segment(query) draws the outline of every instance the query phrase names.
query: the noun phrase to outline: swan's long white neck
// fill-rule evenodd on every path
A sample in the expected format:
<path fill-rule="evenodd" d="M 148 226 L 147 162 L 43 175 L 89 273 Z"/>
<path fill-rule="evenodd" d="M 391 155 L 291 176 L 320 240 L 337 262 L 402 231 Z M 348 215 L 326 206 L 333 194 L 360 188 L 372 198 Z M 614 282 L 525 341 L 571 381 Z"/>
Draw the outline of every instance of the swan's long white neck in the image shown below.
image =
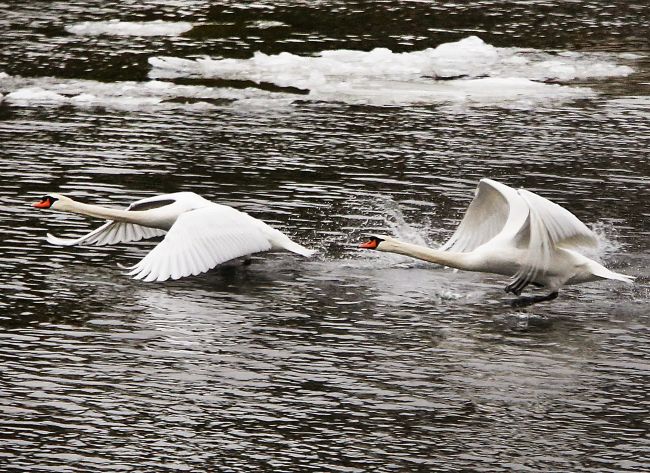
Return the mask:
<path fill-rule="evenodd" d="M 69 212 L 93 217 L 122 222 L 143 224 L 143 216 L 141 211 L 132 211 L 108 208 L 96 205 L 87 204 L 68 199 L 61 210 Z"/>
<path fill-rule="evenodd" d="M 464 270 L 475 270 L 472 259 L 468 253 L 453 252 L 437 250 L 418 245 L 403 242 L 393 239 L 383 241 L 377 246 L 377 250 L 385 252 L 395 253 L 446 266 Z"/>

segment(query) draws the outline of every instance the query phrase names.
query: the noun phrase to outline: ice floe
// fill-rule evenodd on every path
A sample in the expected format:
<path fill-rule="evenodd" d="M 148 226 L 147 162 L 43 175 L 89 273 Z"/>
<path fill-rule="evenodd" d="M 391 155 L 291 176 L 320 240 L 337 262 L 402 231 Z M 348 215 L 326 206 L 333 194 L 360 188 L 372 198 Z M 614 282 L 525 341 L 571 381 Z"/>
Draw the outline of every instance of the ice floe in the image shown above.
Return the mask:
<path fill-rule="evenodd" d="M 66 26 L 64 30 L 77 35 L 88 35 L 139 36 L 178 36 L 192 29 L 192 23 L 186 22 L 169 22 L 160 20 L 144 22 L 130 22 L 115 20 L 107 21 L 90 21 L 78 23 Z"/>
<path fill-rule="evenodd" d="M 122 110 L 179 109 L 204 110 L 235 101 L 249 103 L 257 101 L 266 104 L 270 96 L 280 100 L 280 95 L 253 88 L 238 89 L 230 88 L 216 88 L 194 85 L 179 85 L 163 81 L 153 80 L 142 82 L 133 81 L 111 82 L 101 82 L 89 80 L 62 79 L 50 77 L 32 78 L 14 77 L 4 74 L 0 79 L 0 91 L 5 92 L 4 103 L 16 106 L 47 106 L 70 105 L 84 108 L 99 107 Z M 285 102 L 291 101 L 287 96 Z"/>
<path fill-rule="evenodd" d="M 563 100 L 588 96 L 593 94 L 589 88 L 547 83 L 629 75 L 632 71 L 631 67 L 615 64 L 613 56 L 568 52 L 553 54 L 531 49 L 511 48 L 498 48 L 484 42 L 475 36 L 420 51 L 397 53 L 385 48 L 377 48 L 370 51 L 348 50 L 325 51 L 313 56 L 300 56 L 285 52 L 275 55 L 258 52 L 250 59 L 218 59 L 210 58 L 188 59 L 173 57 L 153 57 L 148 60 L 152 68 L 150 78 L 202 77 L 272 83 L 282 87 L 294 87 L 308 92 L 308 99 L 382 105 L 422 103 L 461 102 L 482 103 L 546 100 L 556 97 Z"/>
<path fill-rule="evenodd" d="M 289 25 L 285 23 L 278 21 L 264 20 L 250 22 L 247 26 L 251 28 L 264 29 L 282 27 L 288 27 Z"/>
<path fill-rule="evenodd" d="M 273 56 L 259 52 L 249 59 L 150 57 L 149 62 L 152 67 L 149 81 L 102 82 L 72 79 L 12 77 L 0 71 L 0 94 L 4 94 L 3 103 L 18 106 L 32 106 L 71 105 L 79 107 L 104 107 L 123 110 L 158 109 L 184 109 L 201 110 L 227 105 L 261 107 L 282 107 L 297 101 L 337 102 L 383 106 L 430 104 L 457 107 L 491 106 L 528 109 L 570 100 L 593 97 L 597 92 L 584 84 L 602 78 L 628 75 L 634 70 L 628 66 L 617 64 L 617 60 L 630 60 L 614 54 L 565 52 L 551 53 L 531 49 L 511 48 L 497 48 L 474 36 L 421 51 L 397 53 L 380 47 L 371 51 L 340 50 L 324 51 L 314 56 L 300 56 L 285 52 Z M 220 87 L 218 82 L 213 86 L 175 84 L 174 79 L 217 79 L 240 81 L 232 87 Z M 276 91 L 269 91 L 268 83 L 276 85 Z"/>
<path fill-rule="evenodd" d="M 65 97 L 55 92 L 38 87 L 24 87 L 7 94 L 6 99 L 9 102 L 19 102 L 42 103 L 58 103 L 65 100 Z"/>

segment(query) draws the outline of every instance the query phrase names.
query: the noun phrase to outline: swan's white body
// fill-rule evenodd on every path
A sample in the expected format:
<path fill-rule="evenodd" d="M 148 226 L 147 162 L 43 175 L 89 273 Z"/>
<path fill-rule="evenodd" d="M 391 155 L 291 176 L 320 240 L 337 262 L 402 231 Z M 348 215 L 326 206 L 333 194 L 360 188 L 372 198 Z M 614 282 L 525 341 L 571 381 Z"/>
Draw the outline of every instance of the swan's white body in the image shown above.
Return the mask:
<path fill-rule="evenodd" d="M 145 281 L 162 281 L 202 273 L 226 261 L 264 251 L 285 250 L 310 257 L 314 252 L 294 242 L 286 235 L 263 222 L 231 207 L 211 202 L 196 194 L 189 192 L 181 192 L 143 199 L 133 203 L 125 210 L 114 209 L 78 202 L 60 194 L 51 194 L 43 199 L 50 199 L 49 204 L 38 203 L 33 206 L 75 213 L 109 220 L 104 225 L 78 239 L 64 239 L 48 234 L 47 239 L 51 244 L 68 246 L 75 245 L 102 245 L 136 241 L 146 238 L 165 235 L 164 239 L 146 256 L 131 268 L 130 275 Z"/>
<path fill-rule="evenodd" d="M 547 288 L 551 294 L 544 299 L 554 298 L 562 285 L 576 284 L 603 279 L 613 279 L 630 283 L 634 278 L 610 270 L 580 253 L 580 249 L 597 246 L 596 236 L 576 217 L 566 209 L 538 195 L 523 189 L 517 190 L 489 179 L 482 179 L 479 184 L 475 196 L 455 233 L 440 249 L 436 250 L 402 242 L 390 237 L 375 237 L 375 243 L 369 242 L 361 247 L 401 254 L 450 267 L 472 271 L 494 273 L 514 277 L 512 282 L 505 289 L 518 295 L 530 283 Z"/>

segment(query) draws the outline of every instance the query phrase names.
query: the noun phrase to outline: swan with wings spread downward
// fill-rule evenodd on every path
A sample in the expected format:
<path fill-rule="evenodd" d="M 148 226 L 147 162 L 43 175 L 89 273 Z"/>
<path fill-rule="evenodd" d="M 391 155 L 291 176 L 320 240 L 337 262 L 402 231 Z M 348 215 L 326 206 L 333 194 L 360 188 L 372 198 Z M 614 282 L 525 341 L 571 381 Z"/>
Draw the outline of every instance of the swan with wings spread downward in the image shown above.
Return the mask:
<path fill-rule="evenodd" d="M 45 196 L 38 202 L 34 203 L 33 207 L 74 213 L 109 220 L 101 226 L 88 234 L 75 239 L 64 239 L 48 234 L 47 239 L 50 244 L 67 246 L 78 245 L 103 245 L 130 242 L 164 235 L 164 239 L 140 261 L 130 268 L 129 274 L 145 281 L 161 281 L 203 273 L 217 265 L 239 257 L 249 257 L 253 253 L 285 250 L 307 257 L 316 252 L 300 245 L 278 230 L 247 214 L 228 206 L 213 203 L 192 192 L 180 192 L 143 199 L 133 203 L 125 210 L 121 210 L 82 203 L 60 194 L 53 193 Z"/>
<path fill-rule="evenodd" d="M 532 192 L 522 189 L 515 189 L 490 179 L 481 179 L 476 193 L 455 233 L 440 249 L 432 249 L 399 241 L 389 236 L 373 236 L 359 247 L 404 255 L 458 269 L 499 274 L 513 277 L 505 290 L 518 296 L 530 284 L 542 287 L 548 291 L 548 295 L 526 298 L 530 303 L 555 299 L 562 285 L 576 284 L 605 279 L 617 280 L 629 283 L 633 282 L 633 277 L 614 272 L 582 254 L 580 250 L 597 247 L 596 235 L 568 210 Z"/>

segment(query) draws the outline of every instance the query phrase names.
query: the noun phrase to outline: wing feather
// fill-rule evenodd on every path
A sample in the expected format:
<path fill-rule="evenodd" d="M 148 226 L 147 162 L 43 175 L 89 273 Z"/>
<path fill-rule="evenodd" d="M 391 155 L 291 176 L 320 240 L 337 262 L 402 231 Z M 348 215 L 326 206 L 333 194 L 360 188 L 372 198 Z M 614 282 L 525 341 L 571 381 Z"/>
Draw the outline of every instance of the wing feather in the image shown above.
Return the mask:
<path fill-rule="evenodd" d="M 166 231 L 131 223 L 108 221 L 103 225 L 83 236 L 76 238 L 60 238 L 50 234 L 47 235 L 47 241 L 52 244 L 62 246 L 87 245 L 92 245 L 101 246 L 122 243 L 132 242 L 164 235 Z M 169 195 L 155 196 L 139 200 L 130 204 L 126 210 L 143 210 L 156 208 L 174 203 L 176 194 L 167 194 Z"/>
<path fill-rule="evenodd" d="M 505 230 L 515 226 L 514 231 L 518 231 L 526 216 L 524 211 L 522 216 L 522 207 L 521 199 L 515 189 L 490 179 L 482 179 L 479 183 L 474 198 L 470 204 L 461 222 L 455 232 L 440 249 L 459 252 L 469 252 L 488 242 Z M 513 212 L 516 208 L 517 212 Z"/>
<path fill-rule="evenodd" d="M 164 235 L 166 231 L 130 223 L 109 221 L 87 234 L 77 238 L 62 238 L 49 234 L 47 236 L 47 241 L 51 244 L 62 246 L 87 245 L 92 245 L 101 246 L 113 244 L 137 241 Z"/>
<path fill-rule="evenodd" d="M 552 256 L 559 246 L 572 250 L 588 247 L 595 247 L 599 244 L 596 235 L 571 212 L 547 199 L 527 190 L 521 189 L 519 193 L 529 207 L 529 214 L 525 228 L 528 241 L 526 257 L 519 271 L 513 276 L 515 280 L 514 285 L 518 282 L 522 284 L 535 281 L 539 274 L 548 270 Z"/>
<path fill-rule="evenodd" d="M 132 268 L 129 274 L 145 281 L 161 281 L 199 274 L 227 261 L 250 254 L 270 250 L 273 246 L 259 225 L 255 225 L 249 216 L 229 207 L 214 205 L 190 211 L 181 215 L 171 228 L 164 239 L 148 254 Z"/>

